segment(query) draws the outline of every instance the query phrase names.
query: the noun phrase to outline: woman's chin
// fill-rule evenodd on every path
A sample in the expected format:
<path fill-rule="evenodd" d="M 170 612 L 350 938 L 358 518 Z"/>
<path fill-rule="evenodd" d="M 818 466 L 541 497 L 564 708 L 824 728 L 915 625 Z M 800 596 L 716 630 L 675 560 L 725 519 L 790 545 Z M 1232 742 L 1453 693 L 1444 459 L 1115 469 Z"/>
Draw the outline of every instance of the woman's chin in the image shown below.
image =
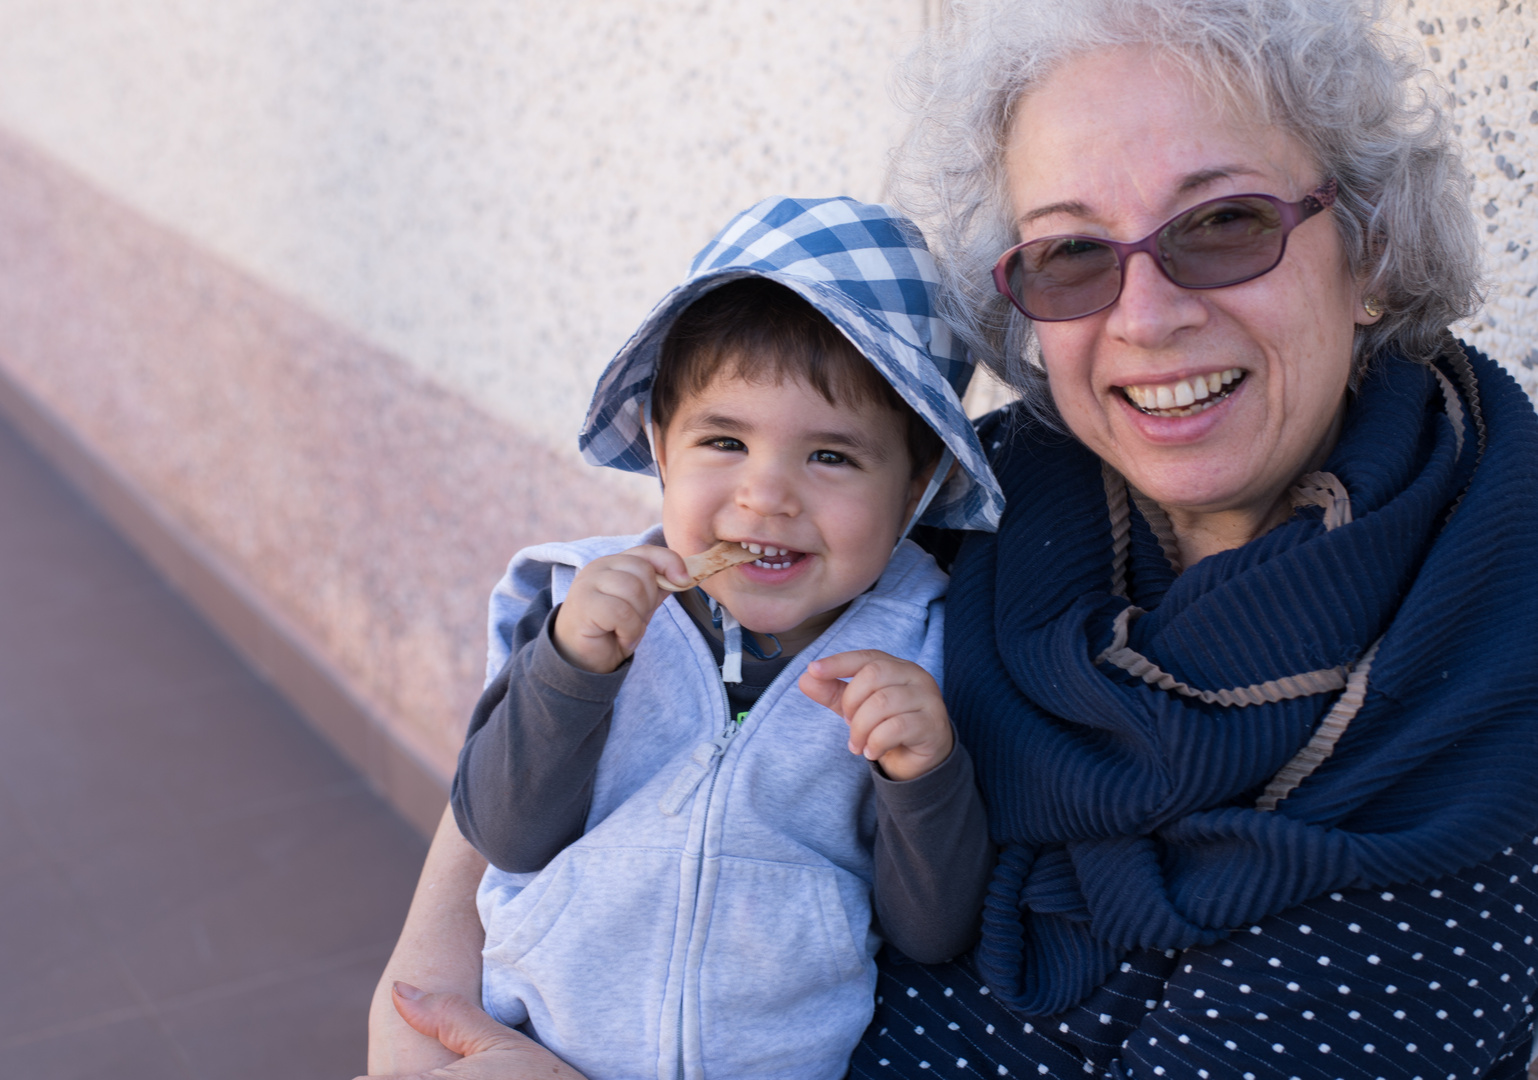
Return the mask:
<path fill-rule="evenodd" d="M 1171 514 L 1204 515 L 1243 511 L 1257 512 L 1263 509 L 1257 503 L 1270 501 L 1254 497 L 1242 480 L 1200 468 L 1153 470 L 1143 476 L 1129 476 L 1128 481 L 1140 493 Z"/>
<path fill-rule="evenodd" d="M 1270 483 L 1268 462 L 1255 454 L 1258 418 L 1247 422 L 1238 394 L 1190 416 L 1163 416 L 1138 409 L 1126 401 L 1117 409 L 1115 455 L 1103 454 L 1140 492 L 1166 508 L 1203 512 L 1220 511 L 1242 507 Z"/>

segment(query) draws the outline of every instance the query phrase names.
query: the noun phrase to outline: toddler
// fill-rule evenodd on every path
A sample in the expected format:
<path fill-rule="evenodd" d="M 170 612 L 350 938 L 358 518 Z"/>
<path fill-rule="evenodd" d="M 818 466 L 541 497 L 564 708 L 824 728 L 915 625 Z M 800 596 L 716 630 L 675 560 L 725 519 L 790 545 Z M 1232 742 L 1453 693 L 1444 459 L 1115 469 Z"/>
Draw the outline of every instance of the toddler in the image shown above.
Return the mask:
<path fill-rule="evenodd" d="M 519 552 L 492 600 L 490 683 L 474 714 L 452 793 L 460 830 L 491 862 L 477 897 L 485 930 L 483 1004 L 503 1023 L 519 1025 L 591 1078 L 839 1078 L 872 1012 L 876 951 L 883 938 L 920 961 L 942 961 L 971 945 L 993 856 L 967 753 L 955 743 L 938 684 L 946 575 L 904 535 L 915 521 L 991 530 L 1003 501 L 957 398 L 970 370 L 933 310 L 934 268 L 914 229 L 886 208 L 838 200 L 769 200 L 738 216 L 696 260 L 690 278 L 661 302 L 601 378 L 580 441 L 590 462 L 655 473 L 663 481 L 663 525 L 642 536 L 546 544 Z M 736 563 L 699 581 L 684 558 L 716 549 L 716 564 Z"/>

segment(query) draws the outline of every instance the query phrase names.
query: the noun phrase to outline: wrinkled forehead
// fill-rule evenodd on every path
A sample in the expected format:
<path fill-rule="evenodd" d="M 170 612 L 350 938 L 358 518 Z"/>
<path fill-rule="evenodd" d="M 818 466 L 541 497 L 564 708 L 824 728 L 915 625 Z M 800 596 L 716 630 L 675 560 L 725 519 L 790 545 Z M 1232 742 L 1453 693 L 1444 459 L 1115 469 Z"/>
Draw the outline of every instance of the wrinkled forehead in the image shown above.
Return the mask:
<path fill-rule="evenodd" d="M 1200 199 L 1248 190 L 1292 198 L 1317 183 L 1317 167 L 1309 150 L 1285 129 L 1258 119 L 1259 110 L 1246 108 L 1244 96 L 1226 92 L 1175 58 L 1144 47 L 1115 47 L 1078 54 L 1057 64 L 1016 100 L 1007 130 L 1003 164 L 1011 216 L 1023 237 L 1067 230 L 1083 225 L 1127 226 L 1163 218 Z"/>

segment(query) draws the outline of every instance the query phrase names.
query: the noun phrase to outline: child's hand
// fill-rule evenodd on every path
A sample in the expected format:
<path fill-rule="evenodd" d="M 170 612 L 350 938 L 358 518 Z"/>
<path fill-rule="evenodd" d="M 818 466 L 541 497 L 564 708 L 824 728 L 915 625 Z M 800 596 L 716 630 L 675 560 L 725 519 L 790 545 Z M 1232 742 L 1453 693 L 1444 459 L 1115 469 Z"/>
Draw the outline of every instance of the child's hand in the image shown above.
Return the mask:
<path fill-rule="evenodd" d="M 879 764 L 887 776 L 897 781 L 919 777 L 944 761 L 953 749 L 954 737 L 937 682 L 920 666 L 874 649 L 841 653 L 812 662 L 798 684 L 808 697 L 840 714 L 850 726 L 849 750 Z"/>
<path fill-rule="evenodd" d="M 656 583 L 659 574 L 680 585 L 690 579 L 682 557 L 670 549 L 654 546 L 642 546 L 595 560 L 580 569 L 556 616 L 553 635 L 557 651 L 572 665 L 594 673 L 611 673 L 633 654 L 655 611 L 668 594 Z"/>

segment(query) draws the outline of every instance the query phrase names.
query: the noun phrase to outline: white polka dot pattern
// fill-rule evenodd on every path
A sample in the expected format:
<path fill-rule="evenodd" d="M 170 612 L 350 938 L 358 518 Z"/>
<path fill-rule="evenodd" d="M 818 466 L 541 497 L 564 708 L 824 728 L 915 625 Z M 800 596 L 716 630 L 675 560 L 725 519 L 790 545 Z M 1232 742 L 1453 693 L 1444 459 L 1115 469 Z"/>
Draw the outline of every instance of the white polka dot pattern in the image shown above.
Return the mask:
<path fill-rule="evenodd" d="M 1134 952 L 1092 997 L 1062 1017 L 1021 1019 L 1006 1011 L 965 963 L 928 967 L 894 958 L 883 963 L 875 1021 L 851 1064 L 851 1077 L 889 1078 L 941 1072 L 956 1076 L 1276 1078 L 1282 1080 L 1372 1080 L 1399 1077 L 1427 1080 L 1519 1080 L 1526 1075 L 1538 965 L 1538 892 L 1538 840 L 1510 850 L 1480 867 L 1434 885 L 1332 893 L 1236 933 L 1218 944 L 1177 953 Z"/>

